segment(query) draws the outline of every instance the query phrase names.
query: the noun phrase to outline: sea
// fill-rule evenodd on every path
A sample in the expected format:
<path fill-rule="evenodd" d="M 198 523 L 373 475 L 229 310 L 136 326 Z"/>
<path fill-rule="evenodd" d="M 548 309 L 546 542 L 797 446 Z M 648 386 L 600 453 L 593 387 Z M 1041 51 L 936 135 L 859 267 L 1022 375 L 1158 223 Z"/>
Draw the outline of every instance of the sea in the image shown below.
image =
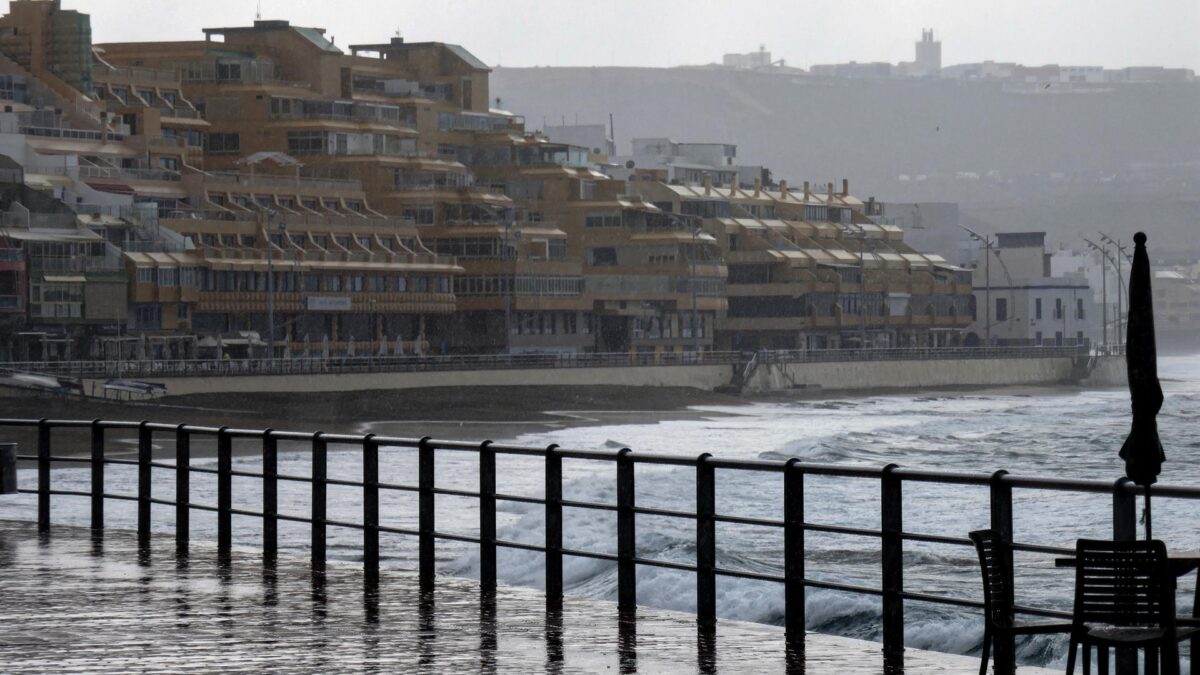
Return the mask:
<path fill-rule="evenodd" d="M 769 400 L 737 405 L 693 408 L 686 415 L 572 411 L 575 424 L 490 428 L 486 425 L 464 426 L 461 439 L 580 449 L 620 449 L 693 457 L 703 453 L 730 459 L 788 460 L 871 467 L 888 465 L 983 474 L 1003 469 L 1017 476 L 1114 481 L 1124 474 L 1118 452 L 1130 428 L 1130 399 L 1125 388 L 1042 387 L 952 391 L 891 392 L 879 395 Z M 1165 398 L 1158 426 L 1167 457 L 1160 484 L 1200 486 L 1200 356 L 1161 357 L 1159 367 Z M 1111 538 L 1112 496 L 1020 489 L 1014 491 L 1014 536 L 1018 542 L 1071 547 L 1079 537 Z M 904 483 L 904 531 L 965 538 L 969 531 L 990 525 L 987 487 Z M 975 551 L 967 546 L 905 542 L 905 590 L 981 600 L 979 569 Z M 875 529 L 880 526 L 880 485 L 875 479 L 810 476 L 805 480 L 807 522 Z M 814 578 L 879 588 L 881 575 L 879 538 L 810 532 L 806 535 L 807 575 Z M 979 653 L 983 621 L 977 611 L 909 600 L 904 607 L 908 646 L 962 654 Z M 809 630 L 868 640 L 881 639 L 880 601 L 871 595 L 809 589 L 806 610 Z M 784 541 L 778 528 L 720 523 L 716 536 L 718 567 L 782 575 Z M 718 514 L 782 519 L 782 477 L 778 474 L 717 470 Z M 1054 566 L 1053 555 L 1018 552 L 1015 563 L 1016 596 L 1019 604 L 1070 611 L 1074 573 Z M 782 584 L 733 578 L 717 579 L 719 617 L 782 625 L 784 610 Z M 639 464 L 636 471 L 637 505 L 690 512 L 695 506 L 694 468 Z M 639 557 L 685 563 L 695 562 L 695 521 L 641 515 L 636 519 Z M 1153 503 L 1153 533 L 1173 550 L 1200 551 L 1200 501 L 1158 498 Z M 641 566 L 638 571 L 638 603 L 674 610 L 695 611 L 694 576 L 686 572 Z M 615 464 L 570 458 L 563 463 L 563 497 L 570 500 L 615 504 Z M 615 554 L 616 518 L 612 511 L 564 509 L 564 547 Z M 616 600 L 615 563 L 567 556 L 564 572 L 567 595 Z M 543 495 L 542 462 L 534 457 L 499 456 L 496 485 L 503 494 L 536 497 Z M 541 544 L 544 510 L 537 505 L 500 501 L 497 532 L 502 540 Z M 501 584 L 540 588 L 545 574 L 541 554 L 502 548 L 497 559 Z M 437 531 L 471 536 L 478 533 L 479 511 L 475 499 L 444 495 L 436 499 Z M 478 489 L 477 457 L 472 453 L 441 451 L 436 456 L 436 486 L 467 491 Z M 478 577 L 479 553 L 473 544 L 438 541 L 437 568 L 442 575 Z M 386 447 L 381 450 L 381 482 L 416 485 L 416 452 L 410 448 Z M 413 492 L 382 492 L 381 525 L 417 529 L 417 501 Z M 1020 662 L 1052 666 L 1065 664 L 1065 637 L 1041 636 L 1018 643 Z M 362 522 L 362 496 L 355 487 L 329 486 L 329 519 Z M 395 568 L 415 568 L 418 544 L 411 536 L 383 534 L 382 565 Z M 361 561 L 361 531 L 330 527 L 329 558 L 351 563 Z M 360 481 L 362 468 L 359 448 L 331 445 L 329 477 Z M 286 475 L 309 476 L 312 458 L 304 445 L 281 444 L 279 472 Z M 282 482 L 278 493 L 282 512 L 307 517 L 309 484 Z M 56 523 L 88 525 L 89 509 L 86 498 L 59 497 L 53 506 Z M 310 545 L 307 524 L 280 524 L 281 553 L 305 556 Z M 234 477 L 234 507 L 254 511 L 262 505 L 259 480 Z M 115 465 L 107 468 L 108 492 L 136 494 L 136 467 Z M 234 546 L 255 547 L 260 541 L 261 523 L 254 517 L 234 518 Z M 107 505 L 107 526 L 133 528 L 137 518 L 134 503 L 114 501 Z M 37 513 L 31 495 L 4 501 L 0 518 L 34 519 Z M 56 488 L 89 490 L 88 469 L 67 468 L 53 474 Z M 383 420 L 361 424 L 361 433 L 410 436 L 412 423 Z M 192 476 L 193 502 L 215 504 L 215 476 L 199 473 Z M 197 510 L 192 515 L 193 539 L 215 539 L 215 515 Z M 261 471 L 261 462 L 251 445 L 234 455 L 234 470 Z M 174 487 L 170 469 L 155 469 L 155 496 L 171 500 Z M 154 528 L 166 534 L 174 532 L 173 508 L 155 505 Z M 1191 612 L 1195 579 L 1184 579 L 1180 587 L 1180 612 Z M 21 487 L 34 487 L 35 475 L 21 471 Z M 215 469 L 215 459 L 195 458 L 192 464 Z M 133 438 L 113 438 L 108 448 L 133 444 Z"/>

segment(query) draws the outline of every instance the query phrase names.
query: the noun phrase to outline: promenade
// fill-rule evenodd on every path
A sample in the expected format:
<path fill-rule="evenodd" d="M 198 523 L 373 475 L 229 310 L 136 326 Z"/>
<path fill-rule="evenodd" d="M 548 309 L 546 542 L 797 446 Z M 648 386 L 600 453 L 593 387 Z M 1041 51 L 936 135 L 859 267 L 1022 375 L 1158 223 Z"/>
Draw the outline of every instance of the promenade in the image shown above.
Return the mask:
<path fill-rule="evenodd" d="M 6 672 L 267 672 L 644 673 L 766 673 L 855 674 L 881 672 L 880 644 L 809 633 L 801 656 L 793 654 L 789 665 L 781 628 L 721 620 L 712 635 L 698 634 L 695 616 L 638 607 L 632 621 L 621 621 L 616 603 L 567 598 L 560 615 L 548 614 L 538 591 L 500 587 L 488 603 L 475 582 L 439 577 L 434 592 L 422 594 L 416 574 L 382 571 L 376 593 L 366 593 L 360 566 L 330 563 L 324 576 L 313 577 L 306 561 L 282 558 L 270 569 L 254 551 L 239 551 L 229 567 L 218 567 L 215 548 L 195 541 L 190 558 L 176 559 L 173 539 L 156 536 L 148 550 L 139 549 L 135 534 L 111 529 L 98 541 L 86 529 L 55 526 L 43 537 L 34 524 L 0 520 L 0 604 L 5 607 L 5 625 L 0 637 L 0 668 Z M 908 648 L 904 654 L 904 673 L 976 673 L 978 660 Z M 1051 672 L 1021 667 L 1021 675 Z"/>

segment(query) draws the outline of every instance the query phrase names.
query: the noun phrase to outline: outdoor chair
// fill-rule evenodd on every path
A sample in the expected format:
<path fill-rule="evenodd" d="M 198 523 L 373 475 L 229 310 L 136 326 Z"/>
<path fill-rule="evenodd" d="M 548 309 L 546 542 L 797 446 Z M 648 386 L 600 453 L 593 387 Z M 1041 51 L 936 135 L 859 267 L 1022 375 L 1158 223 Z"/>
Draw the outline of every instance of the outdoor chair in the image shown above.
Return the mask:
<path fill-rule="evenodd" d="M 1174 578 L 1168 566 L 1167 550 L 1162 541 L 1113 541 L 1080 539 L 1076 545 L 1076 582 L 1073 621 L 1068 658 L 1068 673 L 1074 672 L 1076 646 L 1081 645 L 1086 652 L 1091 645 L 1100 649 L 1119 648 L 1145 649 L 1149 661 L 1161 653 L 1163 675 L 1178 675 L 1180 671 L 1178 642 L 1200 632 L 1200 627 L 1177 627 Z"/>
<path fill-rule="evenodd" d="M 1072 629 L 1072 623 L 1038 623 L 1018 622 L 1014 621 L 1014 608 L 1012 576 L 1008 553 L 1009 542 L 1004 541 L 994 530 L 987 529 L 968 533 L 978 552 L 983 581 L 985 625 L 980 670 L 980 675 L 986 675 L 992 643 L 998 637 L 1042 634 L 1069 633 Z"/>

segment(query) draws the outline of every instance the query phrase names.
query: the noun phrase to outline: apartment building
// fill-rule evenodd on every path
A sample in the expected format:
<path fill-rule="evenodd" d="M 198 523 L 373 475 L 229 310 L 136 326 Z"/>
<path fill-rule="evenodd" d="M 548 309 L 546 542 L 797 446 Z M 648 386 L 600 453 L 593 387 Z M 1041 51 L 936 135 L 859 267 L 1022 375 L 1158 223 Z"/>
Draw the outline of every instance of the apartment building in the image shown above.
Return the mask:
<path fill-rule="evenodd" d="M 92 322 L 87 330 L 46 331 L 39 357 L 289 357 L 375 354 L 622 351 L 656 353 L 768 347 L 933 346 L 959 344 L 969 301 L 969 273 L 906 246 L 900 228 L 877 224 L 880 204 L 859 201 L 843 190 L 790 190 L 763 166 L 741 165 L 734 145 L 637 138 L 631 156 L 615 157 L 611 142 L 579 144 L 570 127 L 555 128 L 553 138 L 528 130 L 522 117 L 491 105 L 488 67 L 459 45 L 398 39 L 339 48 L 322 30 L 276 21 L 208 29 L 195 41 L 91 45 L 90 32 L 61 27 L 87 25 L 86 15 L 63 14 L 57 1 L 15 0 L 0 26 L 0 151 L 19 171 L 4 209 L 13 228 L 2 240 L 21 249 L 26 271 L 8 277 L 23 284 L 24 322 Z M 43 52 L 64 42 L 91 55 L 86 67 L 67 69 Z M 90 262 L 89 270 L 51 268 L 72 256 Z"/>
<path fill-rule="evenodd" d="M 853 198 L 845 181 L 838 192 L 831 183 L 820 193 L 805 182 L 802 190 L 792 191 L 784 180 L 770 190 L 757 180 L 749 188 L 733 183 L 718 187 L 710 177 L 701 185 L 666 183 L 646 174 L 630 182 L 630 188 L 664 211 L 695 219 L 714 241 L 728 269 L 728 312 L 716 324 L 717 349 L 818 349 L 852 347 L 936 347 L 961 345 L 963 329 L 969 324 L 970 272 L 949 264 L 939 255 L 918 253 L 903 242 L 903 232 L 897 227 L 877 224 L 871 219 L 882 214 L 881 203 Z"/>

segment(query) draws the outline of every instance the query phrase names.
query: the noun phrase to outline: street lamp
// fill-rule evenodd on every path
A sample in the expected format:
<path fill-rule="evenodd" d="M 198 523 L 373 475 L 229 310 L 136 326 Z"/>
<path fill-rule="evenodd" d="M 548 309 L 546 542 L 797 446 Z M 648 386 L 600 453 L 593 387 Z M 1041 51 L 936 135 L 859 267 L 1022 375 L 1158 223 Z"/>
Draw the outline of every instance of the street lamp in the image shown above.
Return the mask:
<path fill-rule="evenodd" d="M 859 240 L 860 247 L 859 266 L 860 277 L 859 282 L 859 291 L 860 341 L 859 349 L 867 350 L 867 296 L 865 270 L 867 232 L 861 227 L 857 230 L 847 227 L 843 229 L 843 234 L 852 238 Z"/>
<path fill-rule="evenodd" d="M 1117 240 L 1109 236 L 1102 232 L 1099 232 L 1102 241 L 1115 247 L 1118 253 L 1115 257 L 1115 266 L 1118 280 L 1117 325 L 1117 345 L 1119 350 L 1122 346 L 1124 333 L 1123 328 L 1123 310 L 1122 289 L 1124 285 L 1121 269 L 1121 259 L 1123 255 L 1127 260 L 1131 260 L 1125 247 Z"/>
<path fill-rule="evenodd" d="M 509 245 L 511 229 L 515 224 L 515 208 L 513 217 L 509 217 L 509 209 L 490 205 L 484 204 L 479 206 L 489 214 L 502 220 L 504 227 L 504 234 L 502 242 L 501 260 L 512 260 L 509 266 L 509 284 L 501 284 L 503 295 L 504 327 L 504 353 L 511 353 L 512 315 L 513 294 L 515 293 L 517 256 L 510 254 Z"/>
<path fill-rule="evenodd" d="M 274 361 L 275 331 L 274 301 L 275 287 L 273 269 L 273 243 L 271 239 L 271 228 L 267 227 L 267 288 L 268 294 L 267 301 L 268 323 L 268 361 L 273 367 Z M 273 210 L 267 212 L 266 216 L 269 224 L 275 220 L 277 213 Z M 277 227 L 280 233 L 286 233 L 286 223 L 280 222 Z"/>
<path fill-rule="evenodd" d="M 693 342 L 693 348 L 698 357 L 701 349 L 700 343 L 696 284 L 697 278 L 698 237 L 705 232 L 702 227 L 691 227 L 692 247 L 689 255 L 690 263 L 691 321 L 691 335 Z M 690 227 L 689 221 L 676 214 L 669 212 L 663 212 L 673 224 L 686 226 Z"/>
<path fill-rule="evenodd" d="M 1102 340 L 1103 346 L 1107 351 L 1109 326 L 1108 321 L 1107 288 L 1107 268 L 1104 263 L 1108 258 L 1107 249 L 1103 246 L 1097 244 L 1085 238 L 1082 238 L 1088 246 L 1101 254 L 1102 300 Z"/>
<path fill-rule="evenodd" d="M 985 346 L 990 346 L 992 341 L 991 328 L 991 310 L 990 293 L 991 289 L 990 274 L 990 261 L 992 248 L 995 242 L 993 238 L 983 236 L 964 226 L 959 226 L 968 232 L 972 239 L 984 244 L 985 248 L 985 308 L 986 342 Z"/>

